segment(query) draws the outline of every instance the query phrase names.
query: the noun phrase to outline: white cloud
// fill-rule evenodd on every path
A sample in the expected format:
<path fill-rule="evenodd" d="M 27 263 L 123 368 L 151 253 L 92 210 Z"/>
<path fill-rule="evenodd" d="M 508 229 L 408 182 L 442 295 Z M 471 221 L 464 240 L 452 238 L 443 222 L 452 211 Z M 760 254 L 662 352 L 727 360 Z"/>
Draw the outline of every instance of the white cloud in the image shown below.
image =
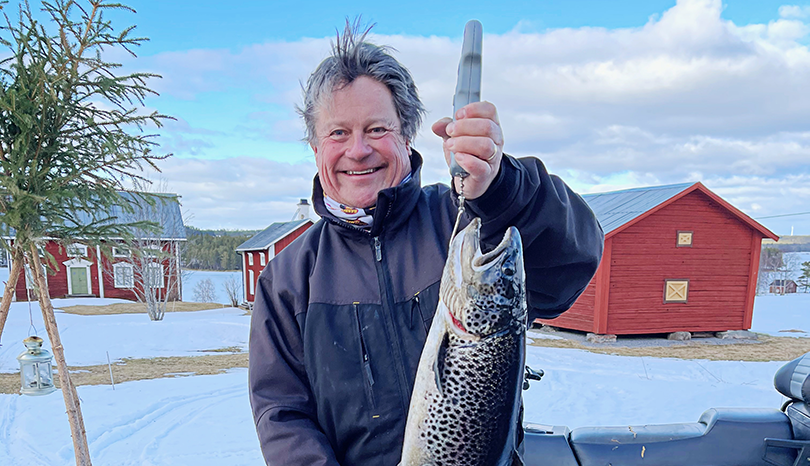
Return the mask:
<path fill-rule="evenodd" d="M 161 173 L 147 173 L 149 179 L 161 181 L 160 185 L 167 190 L 181 195 L 186 224 L 204 228 L 263 229 L 273 222 L 291 220 L 300 198 L 310 198 L 313 177 L 316 171 L 314 163 L 287 164 L 260 158 L 241 157 L 213 160 L 201 160 L 174 157 L 160 163 Z"/>
<path fill-rule="evenodd" d="M 788 212 L 791 205 L 810 205 L 810 192 L 797 188 L 810 174 L 810 52 L 804 42 L 808 35 L 808 7 L 786 6 L 780 9 L 780 18 L 765 24 L 738 26 L 723 18 L 721 0 L 679 0 L 676 5 L 639 27 L 612 30 L 601 28 L 558 29 L 535 33 L 523 24 L 502 35 L 485 34 L 483 96 L 498 106 L 509 154 L 540 156 L 554 172 L 566 174 L 570 183 L 583 190 L 700 180 L 741 202 L 737 207 L 771 213 Z M 274 107 L 265 114 L 246 109 L 243 120 L 232 124 L 247 136 L 286 141 L 301 138 L 301 126 L 292 108 L 300 99 L 300 84 L 328 52 L 329 38 L 259 44 L 238 51 L 208 50 L 169 53 L 150 58 L 152 64 L 164 77 L 160 91 L 176 98 L 193 99 L 204 93 L 241 91 Z M 450 113 L 460 46 L 459 40 L 442 37 L 372 36 L 373 41 L 393 45 L 396 56 L 412 71 L 429 114 L 416 144 L 426 158 L 423 180 L 431 182 L 448 178 L 438 139 L 429 132 L 430 123 Z M 249 169 L 238 183 L 205 182 L 207 172 L 251 165 L 239 158 L 216 163 L 193 172 L 180 171 L 185 202 L 198 195 L 219 193 L 218 202 L 260 208 L 265 216 L 277 211 L 278 218 L 267 217 L 265 224 L 285 217 L 273 202 L 290 203 L 308 195 L 310 180 L 299 166 L 289 184 L 277 181 L 278 174 Z M 222 216 L 224 207 L 211 211 L 200 202 L 196 218 L 209 223 L 208 211 Z M 258 189 L 264 200 L 246 201 Z M 236 206 L 231 222 L 241 225 Z M 251 214 L 241 220 L 248 223 L 258 216 Z M 736 195 L 735 186 L 749 193 Z"/>
<path fill-rule="evenodd" d="M 785 18 L 800 18 L 802 19 L 810 17 L 810 6 L 784 5 L 779 7 L 779 13 L 780 17 Z"/>

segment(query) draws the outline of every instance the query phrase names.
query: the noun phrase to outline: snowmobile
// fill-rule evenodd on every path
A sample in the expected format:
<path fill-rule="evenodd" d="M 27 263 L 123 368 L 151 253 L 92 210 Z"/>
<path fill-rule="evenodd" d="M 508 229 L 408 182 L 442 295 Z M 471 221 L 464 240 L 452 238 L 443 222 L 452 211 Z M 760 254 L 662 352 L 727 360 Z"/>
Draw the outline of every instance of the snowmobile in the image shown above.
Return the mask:
<path fill-rule="evenodd" d="M 526 466 L 787 466 L 810 465 L 810 352 L 782 366 L 774 375 L 774 384 L 777 391 L 789 399 L 779 409 L 757 408 L 712 408 L 705 411 L 695 423 L 610 427 L 580 427 L 572 430 L 565 426 L 548 426 L 530 423 L 524 424 L 524 462 Z M 543 372 L 527 369 L 524 390 L 529 380 L 540 380 Z"/>

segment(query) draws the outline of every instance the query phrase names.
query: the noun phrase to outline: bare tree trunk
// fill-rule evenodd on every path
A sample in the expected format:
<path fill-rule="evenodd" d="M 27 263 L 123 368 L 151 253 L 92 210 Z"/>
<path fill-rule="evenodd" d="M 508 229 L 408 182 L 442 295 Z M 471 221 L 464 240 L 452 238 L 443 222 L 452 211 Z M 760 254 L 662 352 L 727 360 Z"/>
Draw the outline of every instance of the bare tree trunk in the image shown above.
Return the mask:
<path fill-rule="evenodd" d="M 69 420 L 73 442 L 76 461 L 76 466 L 91 466 L 91 462 L 84 424 L 80 406 L 80 402 L 77 391 L 70 378 L 69 372 L 64 355 L 64 351 L 59 334 L 45 278 L 42 272 L 42 266 L 36 246 L 32 244 L 29 253 L 32 273 L 38 288 L 39 301 L 46 329 L 57 364 L 60 382 Z"/>
<path fill-rule="evenodd" d="M 0 337 L 2 337 L 3 330 L 9 311 L 12 297 L 19 277 L 23 268 L 23 262 L 24 260 L 22 251 L 15 249 L 13 256 L 13 261 L 8 280 L 5 287 L 1 303 L 0 301 Z"/>

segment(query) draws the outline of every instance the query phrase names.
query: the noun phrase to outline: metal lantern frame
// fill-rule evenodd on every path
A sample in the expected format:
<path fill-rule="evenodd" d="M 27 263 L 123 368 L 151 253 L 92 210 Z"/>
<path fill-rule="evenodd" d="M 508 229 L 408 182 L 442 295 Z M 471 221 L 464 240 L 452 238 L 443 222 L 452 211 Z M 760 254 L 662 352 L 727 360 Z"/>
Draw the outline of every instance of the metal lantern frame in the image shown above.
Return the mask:
<path fill-rule="evenodd" d="M 22 341 L 27 349 L 16 358 L 20 362 L 21 385 L 21 393 L 25 395 L 30 395 L 37 396 L 50 394 L 56 390 L 54 383 L 52 362 L 53 356 L 49 351 L 42 349 L 43 339 L 36 336 L 31 336 Z"/>

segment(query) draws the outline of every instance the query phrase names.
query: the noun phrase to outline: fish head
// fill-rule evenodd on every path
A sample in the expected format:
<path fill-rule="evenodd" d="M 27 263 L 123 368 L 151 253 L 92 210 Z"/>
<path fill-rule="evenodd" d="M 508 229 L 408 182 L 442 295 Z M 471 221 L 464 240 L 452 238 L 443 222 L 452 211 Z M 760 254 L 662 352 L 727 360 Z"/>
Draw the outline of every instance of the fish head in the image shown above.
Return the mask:
<path fill-rule="evenodd" d="M 525 276 L 521 238 L 517 228 L 511 227 L 507 229 L 500 243 L 491 251 L 483 253 L 480 244 L 480 219 L 476 218 L 454 238 L 451 244 L 442 284 L 442 299 L 448 311 L 451 329 L 460 337 L 481 338 L 512 328 L 526 329 L 526 313 Z"/>

